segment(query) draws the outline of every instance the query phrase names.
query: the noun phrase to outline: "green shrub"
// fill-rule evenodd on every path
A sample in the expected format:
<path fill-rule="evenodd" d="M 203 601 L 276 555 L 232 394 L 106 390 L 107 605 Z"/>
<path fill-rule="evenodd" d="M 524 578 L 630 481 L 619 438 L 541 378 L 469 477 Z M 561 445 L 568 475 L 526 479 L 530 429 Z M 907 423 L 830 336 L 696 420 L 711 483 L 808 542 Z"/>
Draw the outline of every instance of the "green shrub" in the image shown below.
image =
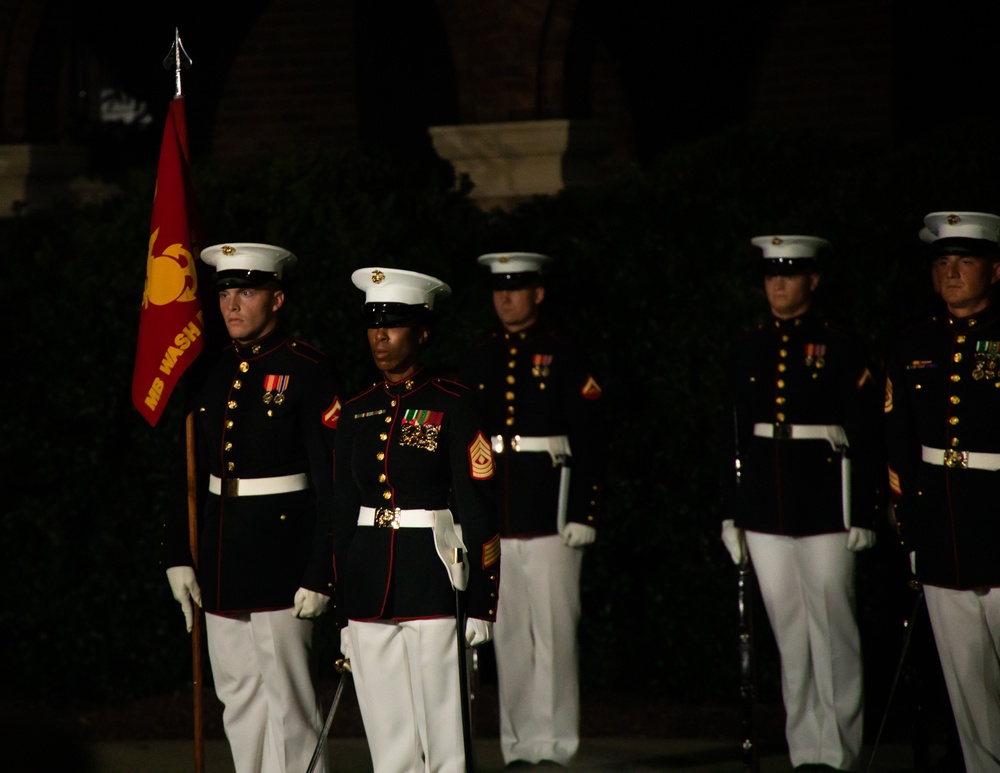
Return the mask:
<path fill-rule="evenodd" d="M 192 172 L 206 226 L 203 242 L 262 241 L 286 245 L 300 256 L 287 322 L 291 331 L 334 355 L 352 391 L 374 378 L 358 320 L 362 296 L 349 281 L 354 269 L 380 263 L 433 273 L 453 285 L 429 358 L 448 369 L 493 320 L 485 277 L 473 259 L 481 252 L 510 249 L 547 252 L 558 258 L 547 304 L 563 326 L 590 345 L 605 387 L 614 429 L 605 524 L 585 563 L 582 677 L 584 690 L 618 689 L 680 700 L 736 701 L 736 574 L 718 539 L 727 417 L 721 390 L 734 343 L 764 308 L 752 235 L 773 232 L 818 233 L 834 243 L 818 301 L 829 313 L 855 322 L 870 338 L 877 358 L 891 329 L 928 303 L 925 273 L 916 257 L 916 232 L 926 211 L 947 208 L 999 210 L 996 140 L 963 127 L 905 149 L 868 148 L 825 137 L 742 127 L 668 153 L 647 169 L 630 168 L 609 184 L 534 200 L 509 213 L 480 213 L 464 191 L 446 191 L 435 176 L 385 159 L 346 156 L 310 147 L 238 168 L 200 162 Z M 8 691 L 84 704 L 167 691 L 190 680 L 186 633 L 157 561 L 162 516 L 183 500 L 182 397 L 172 399 L 158 429 L 150 429 L 131 406 L 130 386 L 154 179 L 148 170 L 134 174 L 117 195 L 99 205 L 33 214 L 0 224 L 6 250 L 8 299 L 18 299 L 0 432 L 6 499 L 0 526 L 7 597 L 0 616 Z M 859 600 L 870 660 L 884 666 L 894 655 L 899 572 L 887 529 L 881 547 L 861 561 Z M 775 655 L 760 613 L 760 663 L 765 694 L 777 696 Z M 332 661 L 334 635 L 326 631 L 323 657 Z"/>

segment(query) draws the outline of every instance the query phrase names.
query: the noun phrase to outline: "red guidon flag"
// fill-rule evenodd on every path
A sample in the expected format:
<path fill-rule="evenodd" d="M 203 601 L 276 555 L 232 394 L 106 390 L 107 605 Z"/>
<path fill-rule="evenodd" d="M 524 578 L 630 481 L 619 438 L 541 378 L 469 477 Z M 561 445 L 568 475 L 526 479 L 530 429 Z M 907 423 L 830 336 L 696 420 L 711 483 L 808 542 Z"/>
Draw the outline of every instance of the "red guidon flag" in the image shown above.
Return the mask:
<path fill-rule="evenodd" d="M 147 421 L 155 426 L 177 381 L 203 348 L 204 321 L 197 290 L 196 258 L 192 254 L 192 242 L 188 203 L 188 148 L 184 97 L 176 97 L 171 101 L 161 147 L 151 221 L 145 279 L 132 389 L 133 403 Z"/>

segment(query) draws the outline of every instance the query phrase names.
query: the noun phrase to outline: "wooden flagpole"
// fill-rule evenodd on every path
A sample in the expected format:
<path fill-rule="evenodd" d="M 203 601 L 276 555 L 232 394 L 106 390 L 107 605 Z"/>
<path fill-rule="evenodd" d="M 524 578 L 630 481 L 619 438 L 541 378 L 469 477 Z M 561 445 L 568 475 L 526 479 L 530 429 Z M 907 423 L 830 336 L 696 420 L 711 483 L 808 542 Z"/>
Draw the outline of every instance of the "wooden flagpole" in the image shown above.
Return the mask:
<path fill-rule="evenodd" d="M 191 637 L 192 647 L 193 701 L 194 763 L 196 773 L 204 773 L 203 699 L 202 676 L 202 627 L 203 613 L 199 605 L 192 603 L 193 620 Z M 185 425 L 187 468 L 187 488 L 189 540 L 192 557 L 197 571 L 198 551 L 197 486 L 196 477 L 194 427 L 194 412 L 189 412 L 186 417 Z"/>

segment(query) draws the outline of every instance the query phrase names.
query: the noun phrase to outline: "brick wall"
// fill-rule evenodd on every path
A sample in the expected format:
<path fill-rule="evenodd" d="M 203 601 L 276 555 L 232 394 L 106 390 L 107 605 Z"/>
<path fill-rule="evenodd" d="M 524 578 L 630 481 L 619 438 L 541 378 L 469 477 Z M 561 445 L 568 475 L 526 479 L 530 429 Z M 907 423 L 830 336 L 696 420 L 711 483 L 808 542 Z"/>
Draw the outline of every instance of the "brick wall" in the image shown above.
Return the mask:
<path fill-rule="evenodd" d="M 748 107 L 749 118 L 825 129 L 863 139 L 888 138 L 892 130 L 891 0 L 795 0 L 788 4 L 762 39 Z"/>
<path fill-rule="evenodd" d="M 16 0 L 0 0 L 0 64 L 3 68 L 0 78 L 0 139 L 5 142 L 22 142 L 25 137 L 28 101 L 32 97 L 27 92 L 29 62 L 44 7 L 43 3 L 27 3 Z"/>
<path fill-rule="evenodd" d="M 446 39 L 439 54 L 448 65 L 434 75 L 454 81 L 426 84 L 433 93 L 452 94 L 459 123 L 480 123 L 559 118 L 604 118 L 628 122 L 637 105 L 628 102 L 619 74 L 627 69 L 604 48 L 600 26 L 617 7 L 614 0 L 602 0 L 582 6 L 578 0 L 405 0 L 421 4 L 411 13 L 436 14 Z M 219 74 L 218 101 L 213 110 L 210 149 L 216 157 L 247 157 L 299 142 L 318 142 L 337 147 L 354 147 L 359 141 L 359 84 L 356 64 L 358 39 L 351 0 L 261 0 L 255 7 L 263 7 L 247 35 L 213 35 L 213 43 L 238 47 L 229 69 Z M 814 126 L 863 137 L 889 137 L 892 130 L 891 0 L 790 0 L 768 5 L 772 14 L 762 29 L 746 31 L 754 56 L 724 61 L 726 76 L 740 82 L 737 117 Z M 25 141 L 27 106 L 34 100 L 54 97 L 27 93 L 28 68 L 32 51 L 43 51 L 50 42 L 37 37 L 47 0 L 0 0 L 0 139 L 9 142 Z M 695 78 L 701 65 L 696 59 L 683 67 L 671 62 L 655 88 L 669 91 L 672 78 Z M 678 30 L 676 34 L 711 35 L 712 29 Z M 403 72 L 410 64 L 402 56 L 389 66 Z M 411 121 L 404 131 L 423 131 Z M 399 22 L 387 12 L 385 24 Z"/>
<path fill-rule="evenodd" d="M 263 12 L 252 31 L 241 43 L 218 106 L 211 145 L 213 157 L 226 158 L 252 156 L 297 143 L 321 143 L 337 147 L 353 147 L 357 141 L 357 124 L 352 3 L 344 0 L 273 0 Z"/>

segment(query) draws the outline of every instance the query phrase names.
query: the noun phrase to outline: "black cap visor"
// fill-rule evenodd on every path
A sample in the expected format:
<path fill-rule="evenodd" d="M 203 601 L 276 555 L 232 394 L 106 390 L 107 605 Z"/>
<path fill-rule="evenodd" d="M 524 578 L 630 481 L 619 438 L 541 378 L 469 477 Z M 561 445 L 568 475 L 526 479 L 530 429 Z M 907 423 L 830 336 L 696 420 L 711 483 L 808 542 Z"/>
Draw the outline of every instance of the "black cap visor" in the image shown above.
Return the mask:
<path fill-rule="evenodd" d="M 429 323 L 431 312 L 425 305 L 419 304 L 412 305 L 408 304 L 382 302 L 384 303 L 366 303 L 362 313 L 362 319 L 366 329 L 377 328 L 410 327 Z"/>
<path fill-rule="evenodd" d="M 979 257 L 993 260 L 1000 259 L 1000 245 L 988 239 L 976 239 L 964 237 L 945 237 L 934 241 L 930 245 L 930 252 L 932 259 L 948 255 L 955 255 L 965 257 Z"/>
<path fill-rule="evenodd" d="M 819 272 L 818 261 L 813 257 L 791 257 L 789 258 L 771 258 L 764 261 L 763 272 L 765 276 L 792 276 Z"/>
<path fill-rule="evenodd" d="M 494 273 L 490 273 L 490 285 L 492 290 L 518 290 L 538 286 L 542 284 L 542 276 L 541 272 L 535 271 L 526 271 L 528 272 Z"/>
<path fill-rule="evenodd" d="M 256 288 L 272 282 L 281 282 L 274 272 L 247 270 L 230 269 L 216 272 L 215 285 L 218 289 L 241 288 Z"/>

